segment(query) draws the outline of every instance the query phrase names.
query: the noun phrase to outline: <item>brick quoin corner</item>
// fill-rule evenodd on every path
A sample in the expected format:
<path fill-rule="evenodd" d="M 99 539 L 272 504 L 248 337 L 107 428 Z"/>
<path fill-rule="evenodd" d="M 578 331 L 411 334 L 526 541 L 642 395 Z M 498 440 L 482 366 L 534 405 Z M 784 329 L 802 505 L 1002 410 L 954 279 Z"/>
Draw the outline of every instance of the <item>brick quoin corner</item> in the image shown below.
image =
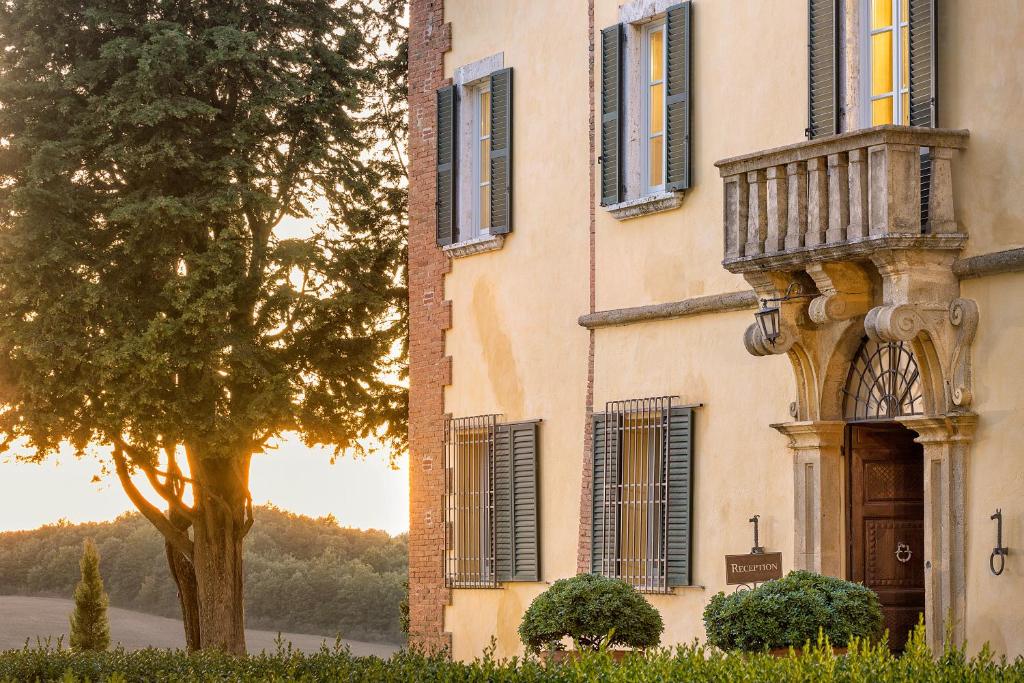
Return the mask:
<path fill-rule="evenodd" d="M 444 387 L 451 382 L 451 358 L 445 354 L 445 331 L 450 327 L 451 306 L 444 296 L 444 277 L 450 268 L 450 260 L 435 243 L 436 156 L 436 90 L 450 82 L 444 78 L 444 55 L 451 46 L 451 26 L 444 22 L 444 0 L 411 0 L 410 7 L 409 58 L 409 144 L 410 172 L 408 269 L 410 308 L 410 342 L 409 351 L 410 399 L 409 427 L 410 465 L 409 606 L 410 610 L 410 644 L 430 650 L 451 647 L 451 637 L 444 629 L 444 607 L 451 601 L 443 576 L 444 528 L 444 461 L 443 457 Z"/>

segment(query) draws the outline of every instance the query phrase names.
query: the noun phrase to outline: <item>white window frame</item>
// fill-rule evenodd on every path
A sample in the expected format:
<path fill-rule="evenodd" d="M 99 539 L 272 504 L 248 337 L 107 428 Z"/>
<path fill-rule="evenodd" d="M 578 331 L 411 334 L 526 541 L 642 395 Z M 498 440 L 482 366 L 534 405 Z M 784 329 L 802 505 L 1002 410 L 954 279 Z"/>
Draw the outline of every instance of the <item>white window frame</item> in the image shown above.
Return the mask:
<path fill-rule="evenodd" d="M 490 93 L 490 79 L 484 79 L 467 90 L 473 100 L 473 120 L 472 125 L 473 135 L 470 139 L 472 143 L 472 195 L 473 206 L 471 214 L 470 233 L 465 239 L 472 239 L 483 236 L 489 235 L 489 225 L 482 225 L 481 204 L 482 189 L 485 184 L 490 188 L 491 181 L 482 182 L 482 167 L 480 155 L 481 144 L 485 139 L 490 141 L 490 134 L 482 137 L 481 132 L 484 114 L 490 118 L 490 111 L 483 113 L 481 101 L 483 95 Z"/>
<path fill-rule="evenodd" d="M 909 92 L 909 72 L 907 76 L 907 88 L 902 88 L 903 66 L 903 36 L 902 29 L 909 26 L 909 22 L 901 22 L 901 7 L 910 0 L 892 0 L 892 15 L 886 28 L 871 29 L 871 7 L 873 0 L 862 0 L 860 41 L 862 84 L 861 106 L 862 112 L 861 127 L 872 127 L 873 101 L 893 97 L 893 123 L 901 125 L 905 114 L 902 95 Z M 894 89 L 886 94 L 872 95 L 872 37 L 888 31 L 893 31 L 892 77 Z"/>
<path fill-rule="evenodd" d="M 665 192 L 665 179 L 667 167 L 667 142 L 666 135 L 667 113 L 667 27 L 666 18 L 662 17 L 644 25 L 641 32 L 642 40 L 640 69 L 638 70 L 641 77 L 641 119 L 640 152 L 639 156 L 641 184 L 641 196 L 649 196 Z M 652 186 L 650 176 L 650 139 L 651 87 L 657 83 L 650 80 L 650 44 L 652 33 L 662 32 L 662 75 L 663 95 L 662 130 L 660 134 L 662 141 L 662 183 Z"/>

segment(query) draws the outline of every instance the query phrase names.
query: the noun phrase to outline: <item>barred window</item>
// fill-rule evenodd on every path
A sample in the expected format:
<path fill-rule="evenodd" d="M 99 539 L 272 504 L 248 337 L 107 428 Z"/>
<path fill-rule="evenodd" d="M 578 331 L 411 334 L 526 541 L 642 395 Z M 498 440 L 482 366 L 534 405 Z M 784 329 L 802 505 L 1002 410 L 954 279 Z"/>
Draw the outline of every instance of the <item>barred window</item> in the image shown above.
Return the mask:
<path fill-rule="evenodd" d="M 692 465 L 692 406 L 672 406 L 672 396 L 607 402 L 605 412 L 594 415 L 594 483 L 592 541 L 592 571 L 623 580 L 646 592 L 668 592 L 672 586 L 688 585 L 690 581 L 690 524 Z"/>
<path fill-rule="evenodd" d="M 444 442 L 446 475 L 445 498 L 445 578 L 447 587 L 474 588 L 491 588 L 504 581 L 535 581 L 539 580 L 537 493 L 537 422 L 500 423 L 496 414 L 446 420 Z"/>

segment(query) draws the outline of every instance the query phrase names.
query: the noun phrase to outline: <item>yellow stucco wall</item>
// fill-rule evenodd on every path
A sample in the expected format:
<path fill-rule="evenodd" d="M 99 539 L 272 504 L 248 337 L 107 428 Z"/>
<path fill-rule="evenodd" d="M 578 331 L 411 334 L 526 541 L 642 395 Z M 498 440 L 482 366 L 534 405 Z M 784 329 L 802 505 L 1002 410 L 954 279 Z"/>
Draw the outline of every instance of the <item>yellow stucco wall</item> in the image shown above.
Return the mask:
<path fill-rule="evenodd" d="M 507 421 L 541 418 L 540 443 L 541 572 L 547 580 L 574 574 L 587 371 L 588 333 L 575 322 L 589 307 L 589 166 L 587 15 L 586 2 L 538 3 L 519 0 L 489 0 L 485 2 L 446 2 L 446 19 L 452 23 L 453 48 L 445 57 L 447 75 L 460 66 L 503 51 L 505 65 L 514 69 L 514 229 L 501 250 L 454 260 L 452 272 L 446 277 L 446 297 L 452 300 L 452 328 L 447 334 L 447 351 L 453 358 L 453 382 L 446 392 L 446 410 L 456 417 L 500 412 Z M 498 656 L 509 656 L 520 648 L 516 632 L 522 612 L 544 585 L 510 584 L 503 590 L 456 590 L 445 617 L 446 629 L 452 631 L 454 655 L 462 659 L 480 654 L 494 635 L 498 640 Z"/>
<path fill-rule="evenodd" d="M 589 309 L 588 3 L 521 0 L 445 0 L 446 19 L 452 23 L 452 50 L 445 56 L 446 71 L 500 52 L 514 71 L 514 231 L 501 250 L 455 260 L 445 283 L 454 325 L 445 338 L 453 363 L 453 383 L 446 391 L 446 410 L 455 417 L 499 412 L 508 420 L 540 418 L 541 584 L 508 584 L 499 590 L 455 590 L 444 617 L 457 659 L 477 657 L 494 639 L 498 657 L 522 652 L 516 631 L 523 611 L 548 582 L 575 574 L 589 333 L 575 322 Z M 782 552 L 787 571 L 793 559 L 793 466 L 786 440 L 768 425 L 788 421 L 796 385 L 787 359 L 753 357 L 742 348 L 742 333 L 753 318 L 745 311 L 597 330 L 595 334 L 594 407 L 599 411 L 607 400 L 673 394 L 683 403 L 702 403 L 696 414 L 693 587 L 650 599 L 665 617 L 665 644 L 703 637 L 703 604 L 724 585 L 724 554 L 747 551 L 751 544 L 749 516 L 760 513 L 763 545 Z M 596 218 L 597 310 L 636 306 L 746 289 L 746 282 L 722 269 L 722 185 L 713 163 L 718 159 L 802 140 L 806 121 L 806 1 L 694 0 L 693 185 L 677 210 L 620 223 L 599 207 Z M 968 633 L 973 648 L 987 640 L 1001 652 L 1024 653 L 1024 617 L 1011 603 L 1024 594 L 1024 477 L 1024 398 L 1024 274 L 965 282 L 962 295 L 978 300 L 982 318 L 974 354 L 979 430 L 968 471 Z M 1024 8 L 1002 0 L 980 0 L 969 3 L 942 3 L 940 124 L 971 129 L 970 150 L 956 163 L 956 210 L 970 234 L 969 255 L 1024 245 L 1024 143 L 1019 116 L 1024 107 Z M 1015 550 L 1002 577 L 992 577 L 986 568 L 995 533 L 989 515 L 1000 505 L 1006 516 L 1005 543 Z M 619 1 L 595 0 L 595 29 L 616 23 Z"/>
<path fill-rule="evenodd" d="M 962 283 L 962 295 L 978 302 L 981 320 L 973 353 L 976 400 L 974 406 L 980 417 L 967 475 L 968 494 L 966 515 L 967 537 L 967 632 L 972 650 L 988 641 L 997 652 L 1024 653 L 1024 612 L 1017 608 L 1024 595 L 1024 425 L 1024 274 L 1008 274 L 970 281 Z M 996 523 L 989 518 L 1000 507 L 1004 516 L 1004 545 L 1011 549 L 1003 575 L 993 576 L 989 569 L 989 556 L 996 542 Z"/>
<path fill-rule="evenodd" d="M 970 236 L 964 254 L 970 256 L 1024 245 L 1024 202 L 1020 202 L 1020 191 L 1024 186 L 1024 127 L 1020 113 L 1024 108 L 1024 49 L 1020 43 L 1024 32 L 1024 4 L 999 0 L 973 0 L 969 2 L 942 2 L 939 25 L 941 45 L 950 47 L 940 53 L 939 124 L 944 127 L 970 129 L 969 148 L 956 159 L 954 169 L 954 196 L 958 219 Z"/>

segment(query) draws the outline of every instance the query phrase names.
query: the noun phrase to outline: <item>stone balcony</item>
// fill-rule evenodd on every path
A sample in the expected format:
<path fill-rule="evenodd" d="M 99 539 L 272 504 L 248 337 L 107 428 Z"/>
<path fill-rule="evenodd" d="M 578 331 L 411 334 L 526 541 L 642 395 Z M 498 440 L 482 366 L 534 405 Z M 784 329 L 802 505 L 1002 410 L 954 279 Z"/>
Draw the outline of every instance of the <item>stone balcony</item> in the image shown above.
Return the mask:
<path fill-rule="evenodd" d="M 892 249 L 959 250 L 967 237 L 959 231 L 953 212 L 951 159 L 955 150 L 967 148 L 968 131 L 885 125 L 726 159 L 717 163 L 724 181 L 725 268 L 735 273 L 804 270 L 808 264 L 837 261 L 868 260 L 875 251 Z"/>

